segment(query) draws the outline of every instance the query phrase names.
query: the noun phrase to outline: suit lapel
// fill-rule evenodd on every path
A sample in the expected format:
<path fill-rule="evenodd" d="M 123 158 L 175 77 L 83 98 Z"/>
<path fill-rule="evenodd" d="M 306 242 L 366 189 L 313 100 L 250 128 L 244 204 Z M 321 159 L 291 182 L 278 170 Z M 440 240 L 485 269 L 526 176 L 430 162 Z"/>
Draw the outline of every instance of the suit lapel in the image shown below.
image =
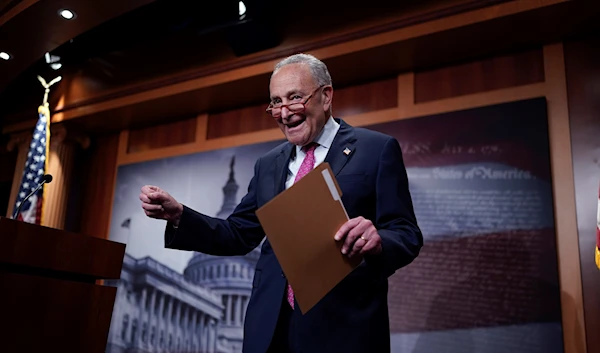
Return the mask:
<path fill-rule="evenodd" d="M 325 159 L 331 166 L 334 175 L 338 175 L 339 173 L 354 154 L 356 148 L 354 144 L 356 140 L 353 128 L 342 120 L 339 119 L 340 127 L 334 139 Z M 274 168 L 274 196 L 285 190 L 285 183 L 288 171 L 288 167 L 290 159 L 295 152 L 295 147 L 288 142 L 280 151 L 276 158 Z"/>
<path fill-rule="evenodd" d="M 274 194 L 277 195 L 285 189 L 285 184 L 286 178 L 288 171 L 288 166 L 291 156 L 295 151 L 292 144 L 288 143 L 282 149 L 278 155 L 275 161 L 274 177 L 275 181 L 274 186 Z"/>
<path fill-rule="evenodd" d="M 355 153 L 355 142 L 356 140 L 353 128 L 342 120 L 339 119 L 340 127 L 333 141 L 330 149 L 324 161 L 329 163 L 334 174 L 337 176 L 342 169 Z"/>

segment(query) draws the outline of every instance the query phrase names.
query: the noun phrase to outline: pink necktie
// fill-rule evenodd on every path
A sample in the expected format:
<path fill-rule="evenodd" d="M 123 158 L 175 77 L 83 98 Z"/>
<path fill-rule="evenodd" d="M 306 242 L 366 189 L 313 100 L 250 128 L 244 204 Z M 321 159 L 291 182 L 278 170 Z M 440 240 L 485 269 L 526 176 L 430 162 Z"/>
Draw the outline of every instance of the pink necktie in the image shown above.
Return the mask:
<path fill-rule="evenodd" d="M 314 150 L 319 145 L 315 143 L 311 143 L 303 147 L 303 150 L 307 153 L 301 165 L 295 178 L 294 183 L 295 183 L 307 174 L 314 168 L 315 161 Z M 292 287 L 288 282 L 287 289 L 287 298 L 288 302 L 293 309 L 294 307 L 294 293 Z"/>

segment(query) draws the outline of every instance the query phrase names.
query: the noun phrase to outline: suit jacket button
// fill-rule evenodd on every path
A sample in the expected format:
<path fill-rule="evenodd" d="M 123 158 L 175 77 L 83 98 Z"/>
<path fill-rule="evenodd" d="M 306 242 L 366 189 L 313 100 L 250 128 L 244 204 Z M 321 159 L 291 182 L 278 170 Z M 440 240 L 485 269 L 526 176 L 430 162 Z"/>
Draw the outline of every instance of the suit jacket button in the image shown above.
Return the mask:
<path fill-rule="evenodd" d="M 281 277 L 284 278 L 285 278 L 285 275 L 283 271 L 281 273 Z"/>

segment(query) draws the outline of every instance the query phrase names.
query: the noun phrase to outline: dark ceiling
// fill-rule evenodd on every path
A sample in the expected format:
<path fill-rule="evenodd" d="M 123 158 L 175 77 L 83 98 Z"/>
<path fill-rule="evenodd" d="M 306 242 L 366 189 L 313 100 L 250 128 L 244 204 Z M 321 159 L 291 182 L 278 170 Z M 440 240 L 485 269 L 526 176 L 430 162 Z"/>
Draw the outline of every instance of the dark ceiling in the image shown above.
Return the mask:
<path fill-rule="evenodd" d="M 108 0 L 98 1 L 64 0 L 0 0 L 6 2 L 4 12 L 29 1 L 31 5 L 0 26 L 0 51 L 9 51 L 15 57 L 7 62 L 0 61 L 0 103 L 4 108 L 0 112 L 0 116 L 17 114 L 25 109 L 34 109 L 43 96 L 43 91 L 35 76 L 40 75 L 49 81 L 56 76 L 84 78 L 87 89 L 106 92 L 200 67 L 250 55 L 276 46 L 289 44 L 290 38 L 300 40 L 347 29 L 377 19 L 385 19 L 401 13 L 410 14 L 416 8 L 428 5 L 442 7 L 447 3 L 471 3 L 473 0 L 405 0 L 401 1 L 373 0 L 366 6 L 355 6 L 344 0 L 290 2 L 270 0 L 244 0 L 247 11 L 242 19 L 238 13 L 239 0 L 222 0 L 211 2 L 183 0 Z M 60 58 L 61 69 L 53 71 L 44 59 L 45 51 Z M 75 19 L 67 21 L 58 16 L 58 10 L 68 7 L 78 15 Z M 496 2 L 500 0 L 479 0 L 483 3 Z M 53 92 L 60 90 L 57 84 Z"/>
<path fill-rule="evenodd" d="M 65 43 L 109 20 L 130 12 L 140 7 L 152 2 L 152 0 L 133 0 L 129 1 L 109 0 L 84 2 L 75 0 L 0 0 L 0 51 L 8 52 L 12 56 L 11 60 L 0 62 L 0 92 L 4 91 L 20 75 L 37 63 L 43 61 L 44 53 L 53 51 Z M 71 9 L 77 14 L 77 18 L 67 21 L 58 15 L 61 9 Z"/>
<path fill-rule="evenodd" d="M 35 77 L 40 75 L 49 80 L 59 75 L 67 78 L 52 88 L 51 105 L 67 92 L 68 106 L 72 109 L 97 97 L 118 97 L 142 87 L 146 89 L 164 84 L 164 79 L 172 76 L 185 77 L 186 71 L 196 75 L 201 67 L 209 68 L 236 61 L 251 60 L 270 48 L 278 47 L 277 56 L 307 39 L 325 41 L 332 36 L 357 27 L 370 28 L 374 22 L 383 23 L 405 15 L 407 25 L 428 19 L 412 15 L 422 8 L 430 8 L 442 14 L 447 7 L 457 12 L 509 1 L 505 0 L 372 0 L 359 6 L 345 0 L 288 2 L 271 0 L 246 0 L 247 14 L 240 19 L 238 13 L 238 0 L 221 0 L 213 2 L 182 0 L 111 0 L 93 1 L 71 0 L 0 0 L 0 51 L 9 51 L 15 58 L 0 63 L 0 124 L 31 120 L 43 96 L 43 89 Z M 598 27 L 598 5 L 592 11 L 581 5 L 586 0 L 573 0 L 538 12 L 550 22 L 538 21 L 535 12 L 515 17 L 519 24 L 511 27 L 509 18 L 491 22 L 486 26 L 460 29 L 368 52 L 361 52 L 329 60 L 330 69 L 336 74 L 337 83 L 353 84 L 365 77 L 384 76 L 401 70 L 417 68 L 416 64 L 434 66 L 460 60 L 468 60 L 469 56 L 488 55 L 522 46 L 538 45 L 547 40 L 557 40 Z M 236 104 L 251 104 L 262 98 L 266 92 L 246 92 L 246 87 L 266 87 L 267 77 L 257 76 L 242 82 L 222 85 L 209 92 L 194 92 L 167 100 L 157 98 L 150 107 L 144 102 L 118 112 L 123 121 L 142 113 L 159 118 L 168 112 L 184 115 L 202 109 L 221 109 L 234 101 L 223 98 L 232 93 L 241 97 Z M 59 57 L 63 68 L 55 71 L 43 60 L 46 52 Z M 70 8 L 78 16 L 69 22 L 57 15 L 61 8 Z M 79 91 L 65 88 L 69 81 L 78 80 Z M 98 115 L 99 122 L 118 113 L 107 111 L 107 115 Z M 355 65 L 350 71 L 341 68 Z"/>
<path fill-rule="evenodd" d="M 184 0 L 84 1 L 69 0 L 65 1 L 46 0 L 40 3 L 34 0 L 30 6 L 0 26 L 0 51 L 8 51 L 14 57 L 7 62 L 0 61 L 0 91 L 2 103 L 13 103 L 31 90 L 26 87 L 37 84 L 36 75 L 51 78 L 58 75 L 76 74 L 83 72 L 104 85 L 121 84 L 158 75 L 170 70 L 178 70 L 191 65 L 189 52 L 197 53 L 200 46 L 210 50 L 212 42 L 230 35 L 230 50 L 239 56 L 249 52 L 242 33 L 235 33 L 235 28 L 249 24 L 264 23 L 263 18 L 269 15 L 270 0 L 247 0 L 247 12 L 243 19 L 238 18 L 238 0 L 223 0 L 211 2 L 209 7 L 205 2 Z M 258 36 L 252 40 L 252 51 L 276 45 L 273 28 L 262 27 L 262 33 L 268 32 L 269 36 Z M 44 57 L 45 52 L 60 58 L 61 70 L 52 70 Z M 67 8 L 76 12 L 76 17 L 68 22 L 57 15 L 61 8 Z M 5 4 L 0 16 L 28 0 L 10 1 Z"/>

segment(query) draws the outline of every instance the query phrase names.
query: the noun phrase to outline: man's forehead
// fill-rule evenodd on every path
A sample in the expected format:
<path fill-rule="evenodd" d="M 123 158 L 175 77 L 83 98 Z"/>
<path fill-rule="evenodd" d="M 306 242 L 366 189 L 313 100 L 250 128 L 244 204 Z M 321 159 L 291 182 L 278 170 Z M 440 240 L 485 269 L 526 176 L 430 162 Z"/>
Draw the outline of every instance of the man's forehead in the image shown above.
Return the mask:
<path fill-rule="evenodd" d="M 275 89 L 271 90 L 270 95 L 271 99 L 275 98 L 286 97 L 296 93 L 303 93 L 303 89 L 301 87 L 297 87 L 285 86 L 279 89 Z"/>
<path fill-rule="evenodd" d="M 270 95 L 272 98 L 285 96 L 303 91 L 310 87 L 312 82 L 312 76 L 310 75 L 310 71 L 306 70 L 304 66 L 291 64 L 293 65 L 284 66 L 273 75 L 270 82 Z"/>

